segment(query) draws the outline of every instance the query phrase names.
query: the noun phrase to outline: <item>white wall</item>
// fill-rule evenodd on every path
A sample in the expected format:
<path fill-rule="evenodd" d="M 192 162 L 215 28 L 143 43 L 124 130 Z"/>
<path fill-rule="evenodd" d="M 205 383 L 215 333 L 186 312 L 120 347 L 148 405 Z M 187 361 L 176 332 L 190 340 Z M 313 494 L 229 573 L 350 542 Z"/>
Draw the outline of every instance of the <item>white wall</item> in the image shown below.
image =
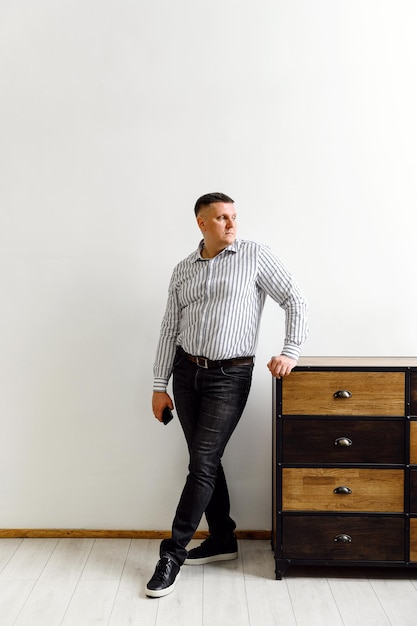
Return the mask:
<path fill-rule="evenodd" d="M 2 0 L 0 4 L 0 168 L 0 419 L 0 527 L 168 529 L 186 471 L 186 450 L 177 421 L 165 428 L 154 421 L 150 409 L 153 359 L 171 271 L 175 263 L 195 248 L 200 236 L 193 219 L 193 203 L 200 194 L 220 189 L 234 197 L 239 214 L 240 236 L 269 243 L 296 275 L 310 301 L 310 335 L 304 355 L 417 355 L 414 230 L 416 201 L 417 89 L 417 6 L 414 0 L 255 0 Z M 252 393 L 245 414 L 225 456 L 235 516 L 241 529 L 270 529 L 271 382 L 265 362 L 282 347 L 283 313 L 269 302 L 265 311 Z"/>

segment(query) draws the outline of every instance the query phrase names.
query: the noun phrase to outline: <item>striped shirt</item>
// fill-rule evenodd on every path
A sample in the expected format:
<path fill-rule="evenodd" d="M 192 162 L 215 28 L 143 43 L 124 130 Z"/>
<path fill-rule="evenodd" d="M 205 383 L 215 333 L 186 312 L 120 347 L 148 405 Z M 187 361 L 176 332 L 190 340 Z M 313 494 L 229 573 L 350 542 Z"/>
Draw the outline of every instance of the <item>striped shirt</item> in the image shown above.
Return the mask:
<path fill-rule="evenodd" d="M 267 294 L 285 310 L 285 338 L 281 354 L 297 360 L 307 334 L 306 316 L 307 306 L 299 288 L 289 272 L 267 246 L 250 241 L 238 239 L 213 258 L 204 260 L 201 255 L 202 241 L 199 248 L 176 266 L 171 277 L 167 306 L 163 319 L 154 368 L 154 391 L 165 391 L 171 374 L 177 346 L 181 346 L 187 353 L 213 360 L 218 360 L 255 355 L 261 316 Z"/>

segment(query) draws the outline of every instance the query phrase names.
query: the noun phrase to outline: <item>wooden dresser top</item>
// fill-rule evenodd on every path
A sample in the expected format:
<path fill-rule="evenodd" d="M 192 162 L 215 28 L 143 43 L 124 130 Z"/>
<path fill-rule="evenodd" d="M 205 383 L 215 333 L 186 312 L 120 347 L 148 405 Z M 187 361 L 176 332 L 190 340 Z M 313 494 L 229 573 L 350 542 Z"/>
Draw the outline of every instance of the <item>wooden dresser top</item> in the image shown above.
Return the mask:
<path fill-rule="evenodd" d="M 361 357 L 357 356 L 347 357 L 331 356 L 327 357 L 323 356 L 302 356 L 298 362 L 298 366 L 307 367 L 417 367 L 417 357 Z"/>

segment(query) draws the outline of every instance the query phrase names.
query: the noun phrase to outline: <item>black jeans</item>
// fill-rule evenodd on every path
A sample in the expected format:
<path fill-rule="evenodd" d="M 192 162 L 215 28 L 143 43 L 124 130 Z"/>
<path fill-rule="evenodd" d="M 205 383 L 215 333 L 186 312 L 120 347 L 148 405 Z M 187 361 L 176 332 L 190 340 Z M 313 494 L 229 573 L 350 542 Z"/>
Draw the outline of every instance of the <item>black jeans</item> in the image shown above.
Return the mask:
<path fill-rule="evenodd" d="M 246 404 L 251 385 L 253 364 L 228 367 L 205 369 L 196 365 L 178 352 L 173 371 L 173 387 L 175 404 L 179 419 L 185 435 L 190 456 L 189 471 L 172 526 L 172 535 L 170 539 L 163 540 L 160 547 L 160 555 L 171 556 L 180 566 L 187 557 L 187 546 L 198 526 L 205 511 L 210 533 L 215 539 L 229 538 L 237 525 L 230 516 L 230 503 L 227 485 L 221 461 L 225 447 L 238 423 Z"/>

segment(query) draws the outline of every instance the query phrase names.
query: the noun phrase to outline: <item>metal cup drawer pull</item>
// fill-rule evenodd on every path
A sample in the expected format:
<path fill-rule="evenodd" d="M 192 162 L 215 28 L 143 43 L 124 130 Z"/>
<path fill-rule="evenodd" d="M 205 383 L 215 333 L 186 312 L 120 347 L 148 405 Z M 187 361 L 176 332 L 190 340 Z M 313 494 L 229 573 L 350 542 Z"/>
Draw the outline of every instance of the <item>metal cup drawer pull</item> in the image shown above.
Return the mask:
<path fill-rule="evenodd" d="M 334 489 L 334 493 L 338 495 L 348 495 L 352 493 L 352 491 L 349 487 L 345 486 L 340 486 Z"/>
<path fill-rule="evenodd" d="M 335 446 L 342 447 L 348 447 L 352 446 L 352 440 L 347 437 L 340 437 L 335 440 Z"/>
<path fill-rule="evenodd" d="M 334 398 L 347 399 L 352 397 L 352 393 L 350 391 L 341 389 L 343 390 L 339 390 L 334 393 Z"/>
<path fill-rule="evenodd" d="M 335 543 L 343 543 L 345 544 L 353 542 L 352 541 L 352 537 L 347 534 L 341 534 L 337 536 L 336 536 L 334 540 Z"/>

